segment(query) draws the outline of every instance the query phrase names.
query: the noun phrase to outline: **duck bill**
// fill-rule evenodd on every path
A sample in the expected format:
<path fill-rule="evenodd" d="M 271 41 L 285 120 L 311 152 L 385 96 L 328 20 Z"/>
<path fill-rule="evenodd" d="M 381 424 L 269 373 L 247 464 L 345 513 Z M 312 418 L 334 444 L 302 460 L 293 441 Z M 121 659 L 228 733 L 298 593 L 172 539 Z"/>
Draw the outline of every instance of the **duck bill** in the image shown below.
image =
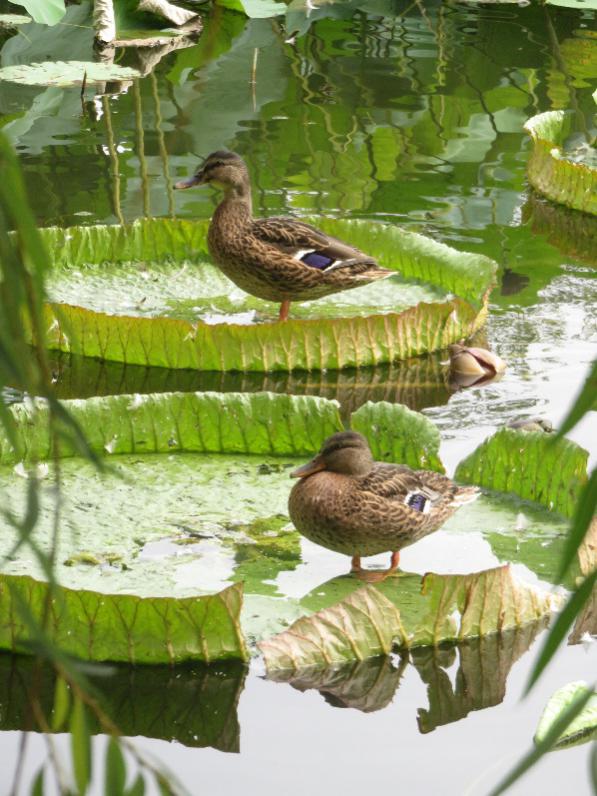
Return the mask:
<path fill-rule="evenodd" d="M 304 478 L 325 469 L 325 464 L 322 456 L 318 455 L 306 464 L 289 473 L 291 478 Z"/>
<path fill-rule="evenodd" d="M 185 180 L 179 181 L 175 183 L 174 187 L 179 190 L 183 190 L 187 189 L 203 184 L 203 172 L 199 171 L 191 177 Z"/>

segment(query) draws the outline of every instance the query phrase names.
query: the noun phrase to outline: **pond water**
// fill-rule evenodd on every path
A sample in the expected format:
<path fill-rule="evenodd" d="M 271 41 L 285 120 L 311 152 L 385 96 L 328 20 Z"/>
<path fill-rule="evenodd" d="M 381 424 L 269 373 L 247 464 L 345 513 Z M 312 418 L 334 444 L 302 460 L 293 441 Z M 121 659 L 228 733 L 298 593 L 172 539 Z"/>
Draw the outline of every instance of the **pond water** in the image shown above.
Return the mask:
<path fill-rule="evenodd" d="M 100 96 L 89 86 L 82 109 L 79 88 L 35 88 L 0 82 L 0 124 L 17 148 L 37 220 L 42 226 L 127 221 L 146 216 L 210 217 L 218 198 L 214 189 L 172 192 L 172 182 L 195 170 L 199 157 L 224 146 L 243 155 L 251 172 L 255 213 L 354 217 L 391 222 L 495 259 L 501 266 L 487 324 L 477 338 L 509 363 L 503 379 L 485 387 L 452 393 L 446 382 L 442 354 L 385 367 L 334 373 L 248 375 L 171 372 L 54 355 L 53 362 L 60 397 L 173 390 L 276 391 L 339 398 L 345 416 L 369 399 L 396 401 L 425 412 L 442 430 L 442 458 L 449 471 L 487 435 L 514 417 L 546 415 L 558 426 L 597 351 L 597 223 L 550 204 L 529 192 L 524 173 L 531 144 L 521 127 L 528 117 L 549 109 L 573 109 L 576 130 L 594 130 L 595 105 L 591 97 L 597 78 L 597 13 L 589 9 L 519 4 L 383 1 L 324 5 L 306 17 L 254 21 L 221 9 L 206 10 L 204 30 L 197 44 L 164 54 L 151 73 L 115 94 Z M 495 649 L 436 653 L 429 661 L 413 655 L 402 671 L 396 662 L 349 676 L 363 688 L 325 684 L 305 690 L 263 680 L 256 662 L 248 673 L 206 674 L 204 693 L 219 693 L 216 682 L 230 682 L 233 698 L 208 708 L 231 713 L 225 742 L 208 733 L 193 746 L 189 736 L 171 729 L 183 720 L 174 718 L 161 733 L 142 724 L 129 725 L 139 744 L 170 765 L 193 793 L 230 794 L 242 789 L 251 794 L 362 793 L 367 787 L 446 796 L 484 795 L 530 744 L 540 714 L 550 694 L 568 681 L 595 678 L 597 644 L 573 644 L 562 650 L 529 700 L 518 701 L 538 644 L 526 637 L 505 660 Z M 511 559 L 515 545 L 498 542 L 500 527 L 478 531 L 455 524 L 406 551 L 402 562 L 405 571 L 470 572 Z M 64 24 L 44 31 L 31 25 L 16 36 L 3 35 L 1 65 L 91 57 L 90 3 L 70 6 Z M 550 754 L 512 793 L 590 794 L 586 746 Z M 297 568 L 277 580 L 295 598 L 345 572 L 346 560 L 303 541 Z M 597 427 L 592 413 L 570 434 L 597 458 Z M 7 760 L 16 754 L 18 724 L 7 711 L 0 746 Z M 153 287 L 147 303 L 183 299 L 180 284 Z M 547 585 L 551 580 L 520 554 L 516 565 L 523 577 Z M 133 296 L 116 287 L 113 302 L 134 301 L 146 312 L 142 284 Z M 45 754 L 40 739 L 34 737 L 25 772 L 32 774 L 36 755 Z M 157 676 L 138 704 L 147 704 L 165 686 Z M 383 682 L 385 696 L 363 706 L 373 682 Z M 137 53 L 120 51 L 117 62 L 136 66 Z M 236 304 L 221 302 L 217 312 L 233 312 Z M 173 705 L 184 704 L 184 688 L 173 695 Z M 229 574 L 230 560 L 220 555 L 221 572 Z M 545 538 L 561 540 L 558 529 L 549 527 Z M 515 511 L 503 536 L 513 535 Z M 77 295 L 76 279 L 63 295 Z M 483 675 L 481 660 L 492 664 Z"/>

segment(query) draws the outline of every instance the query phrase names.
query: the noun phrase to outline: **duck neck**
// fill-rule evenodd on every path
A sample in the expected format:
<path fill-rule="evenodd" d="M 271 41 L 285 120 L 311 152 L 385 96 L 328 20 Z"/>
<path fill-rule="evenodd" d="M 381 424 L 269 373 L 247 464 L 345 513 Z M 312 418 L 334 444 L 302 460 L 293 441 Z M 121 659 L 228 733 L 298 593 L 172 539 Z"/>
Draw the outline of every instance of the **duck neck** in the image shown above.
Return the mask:
<path fill-rule="evenodd" d="M 233 185 L 227 186 L 224 198 L 217 208 L 214 214 L 214 220 L 226 223 L 233 223 L 236 225 L 249 223 L 252 219 L 252 203 L 250 186 L 248 180 Z"/>

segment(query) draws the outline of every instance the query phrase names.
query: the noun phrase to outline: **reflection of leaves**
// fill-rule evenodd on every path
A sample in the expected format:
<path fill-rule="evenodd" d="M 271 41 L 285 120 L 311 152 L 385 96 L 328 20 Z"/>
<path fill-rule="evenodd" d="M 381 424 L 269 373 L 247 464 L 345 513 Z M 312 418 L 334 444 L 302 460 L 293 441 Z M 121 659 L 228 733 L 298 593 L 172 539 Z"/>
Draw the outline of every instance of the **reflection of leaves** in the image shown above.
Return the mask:
<path fill-rule="evenodd" d="M 539 503 L 568 517 L 573 513 L 580 491 L 587 479 L 586 469 L 588 453 L 575 443 L 566 439 L 554 440 L 544 433 L 519 431 L 505 427 L 486 440 L 470 455 L 458 465 L 455 476 L 458 481 L 477 484 L 498 491 L 513 493 L 525 499 Z"/>
<path fill-rule="evenodd" d="M 530 647 L 538 633 L 547 625 L 547 616 L 540 620 L 515 629 L 462 643 L 452 648 L 429 647 L 412 650 L 412 660 L 422 680 L 427 686 L 429 709 L 419 709 L 418 723 L 421 733 L 428 733 L 443 725 L 460 720 L 474 710 L 481 710 L 501 703 L 504 699 L 507 679 L 512 666 Z M 457 657 L 459 665 L 454 684 L 448 672 L 454 664 Z"/>
<path fill-rule="evenodd" d="M 147 667 L 115 667 L 91 679 L 100 707 L 125 735 L 146 737 L 178 742 L 191 747 L 212 746 L 222 751 L 238 752 L 240 731 L 236 709 L 244 684 L 246 669 L 243 663 L 230 662 L 206 666 L 196 665 L 174 668 L 157 666 Z M 41 707 L 46 717 L 51 718 L 54 709 L 55 676 L 49 666 L 37 671 L 37 662 L 32 658 L 2 654 L 0 658 L 0 729 L 5 730 L 25 730 L 30 713 L 28 697 L 36 676 Z M 60 724 L 54 728 L 59 731 L 68 723 L 68 716 L 62 716 Z M 91 724 L 91 732 L 100 732 L 99 726 Z"/>
<path fill-rule="evenodd" d="M 597 250 L 595 244 L 597 237 L 597 219 L 585 214 L 581 214 L 560 205 L 550 203 L 531 191 L 522 210 L 522 217 L 524 222 L 530 222 L 532 230 L 535 234 L 544 235 L 551 244 L 559 249 L 563 254 L 593 265 L 597 265 Z"/>
<path fill-rule="evenodd" d="M 35 21 L 47 25 L 54 25 L 64 17 L 65 11 L 65 0 L 14 0 L 17 5 L 23 6 Z"/>
<path fill-rule="evenodd" d="M 276 682 L 289 684 L 294 688 L 302 692 L 313 689 L 318 690 L 327 702 L 335 707 L 356 709 L 368 713 L 383 709 L 391 702 L 398 688 L 408 660 L 406 656 L 402 657 L 399 665 L 395 666 L 391 658 L 387 656 L 379 656 L 366 660 L 332 667 L 310 667 L 293 672 L 287 670 L 275 671 L 267 678 Z"/>
<path fill-rule="evenodd" d="M 66 86 L 81 85 L 84 81 L 89 84 L 114 80 L 118 81 L 131 80 L 140 76 L 138 70 L 113 64 L 109 64 L 78 61 L 46 61 L 46 62 L 4 67 L 0 69 L 0 81 L 6 81 L 27 85 Z"/>
<path fill-rule="evenodd" d="M 167 597 L 143 598 L 126 594 L 106 594 L 85 590 L 75 590 L 59 587 L 55 599 L 51 601 L 52 613 L 48 634 L 52 642 L 68 653 L 87 660 L 139 663 L 175 663 L 187 660 L 211 661 L 228 658 L 246 659 L 247 653 L 239 624 L 242 601 L 242 584 L 236 584 L 214 595 L 178 599 Z M 30 642 L 35 640 L 19 609 L 19 603 L 25 603 L 35 621 L 41 621 L 49 585 L 27 576 L 2 575 L 0 579 L 0 648 L 15 652 L 30 650 Z"/>
<path fill-rule="evenodd" d="M 252 373 L 175 370 L 164 368 L 146 368 L 56 352 L 50 358 L 57 397 L 62 399 L 121 394 L 200 391 L 229 392 L 270 392 L 298 395 L 313 395 L 340 402 L 342 415 L 347 418 L 367 401 L 401 403 L 413 410 L 419 411 L 429 406 L 441 406 L 447 402 L 449 393 L 445 385 L 441 354 L 436 354 L 368 368 L 306 372 L 302 371 L 268 373 Z"/>

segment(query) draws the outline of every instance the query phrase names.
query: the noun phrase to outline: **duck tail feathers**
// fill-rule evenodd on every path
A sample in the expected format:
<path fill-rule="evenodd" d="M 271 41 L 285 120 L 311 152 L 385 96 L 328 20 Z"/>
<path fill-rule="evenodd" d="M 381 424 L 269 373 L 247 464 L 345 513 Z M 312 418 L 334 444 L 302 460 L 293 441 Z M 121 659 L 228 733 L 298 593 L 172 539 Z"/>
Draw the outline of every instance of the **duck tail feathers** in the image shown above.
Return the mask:
<path fill-rule="evenodd" d="M 480 496 L 481 492 L 479 488 L 475 486 L 468 487 L 458 487 L 452 501 L 452 505 L 459 507 L 475 501 Z"/>

